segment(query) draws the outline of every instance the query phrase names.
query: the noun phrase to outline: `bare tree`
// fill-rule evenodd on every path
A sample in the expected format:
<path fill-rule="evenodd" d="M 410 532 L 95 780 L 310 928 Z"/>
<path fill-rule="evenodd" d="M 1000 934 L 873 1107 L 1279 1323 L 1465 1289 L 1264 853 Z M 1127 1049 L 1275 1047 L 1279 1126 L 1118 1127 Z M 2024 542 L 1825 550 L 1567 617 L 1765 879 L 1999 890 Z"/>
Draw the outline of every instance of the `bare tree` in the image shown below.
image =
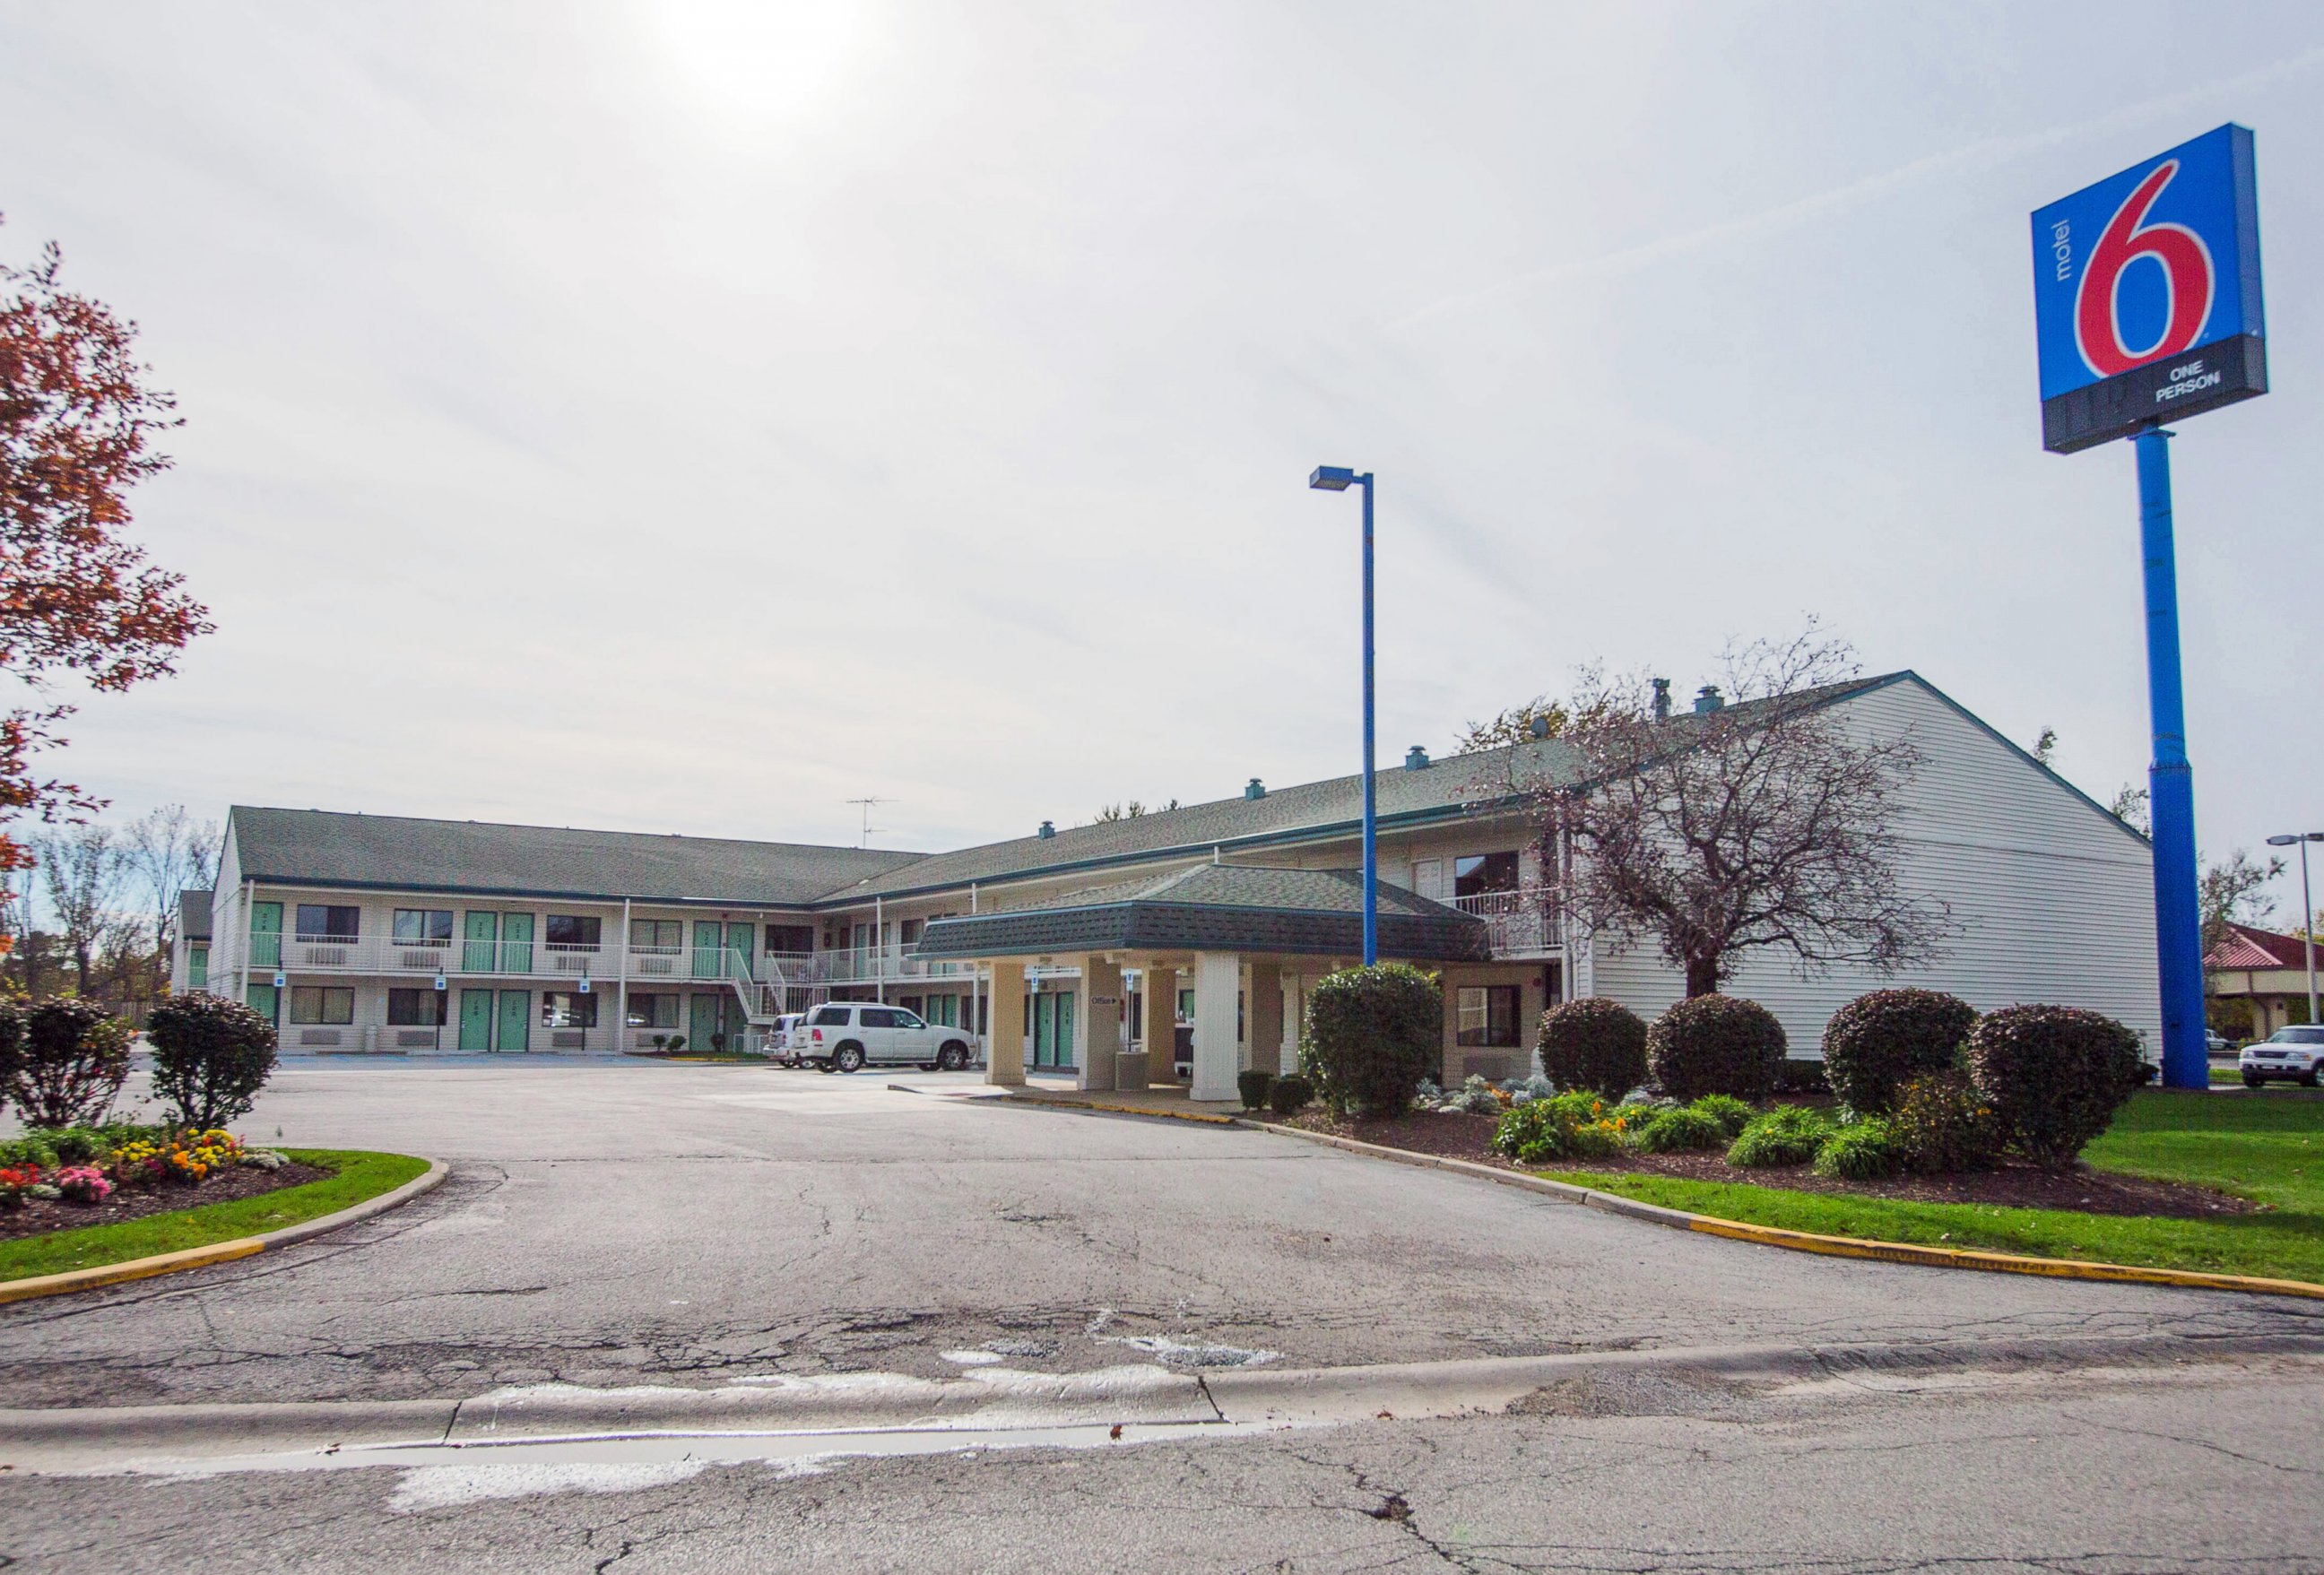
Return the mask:
<path fill-rule="evenodd" d="M 1943 903 L 1907 894 L 1899 879 L 1900 846 L 1892 828 L 1900 790 L 1924 762 L 1910 738 L 1855 738 L 1826 703 L 1861 674 L 1851 649 L 1811 627 L 1794 640 L 1730 644 L 1721 661 L 1727 703 L 1668 720 L 1655 717 L 1652 680 L 1584 669 L 1571 704 L 1579 721 L 1563 735 L 1582 758 L 1579 776 L 1540 793 L 1546 836 L 1572 849 L 1567 898 L 1582 921 L 1623 944 L 1653 942 L 1684 975 L 1689 997 L 1714 993 L 1745 952 L 1770 948 L 1787 953 L 1803 973 L 1846 962 L 1894 970 L 1932 960 L 1956 929 Z"/>
<path fill-rule="evenodd" d="M 2226 861 L 2206 863 L 2199 880 L 2199 908 L 2201 917 L 2201 944 L 2206 956 L 2226 940 L 2230 922 L 2261 927 L 2273 917 L 2276 905 L 2265 887 L 2287 869 L 2284 859 L 2272 854 L 2264 864 L 2255 861 L 2245 849 L 2236 849 Z"/>
<path fill-rule="evenodd" d="M 176 938 L 182 895 L 188 890 L 207 889 L 215 881 L 221 836 L 216 821 L 194 821 L 183 805 L 165 805 L 152 810 L 129 824 L 124 841 L 124 857 L 150 903 L 156 947 L 165 958 L 171 953 Z"/>
<path fill-rule="evenodd" d="M 118 918 L 115 904 L 121 887 L 123 856 L 113 830 L 92 823 L 36 838 L 33 844 L 60 940 L 75 962 L 77 991 L 87 998 L 90 993 L 96 958 L 107 928 Z"/>

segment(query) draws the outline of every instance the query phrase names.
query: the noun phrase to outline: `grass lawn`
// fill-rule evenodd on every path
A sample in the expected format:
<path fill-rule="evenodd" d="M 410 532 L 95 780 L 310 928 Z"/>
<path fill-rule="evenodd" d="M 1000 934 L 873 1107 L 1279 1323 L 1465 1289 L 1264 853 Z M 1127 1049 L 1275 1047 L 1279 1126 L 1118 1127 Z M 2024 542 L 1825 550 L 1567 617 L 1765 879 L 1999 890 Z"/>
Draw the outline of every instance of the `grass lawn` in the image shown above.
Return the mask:
<path fill-rule="evenodd" d="M 2205 1095 L 2149 1089 L 2137 1094 L 2084 1156 L 2093 1166 L 2148 1177 L 2200 1184 L 2265 1204 L 2264 1211 L 2214 1220 L 2181 1220 L 1835 1196 L 1738 1184 L 1559 1170 L 1545 1174 L 1665 1206 L 1752 1223 L 1818 1233 L 2324 1283 L 2324 1100 Z"/>
<path fill-rule="evenodd" d="M 415 1179 L 428 1169 L 428 1161 L 409 1156 L 364 1151 L 285 1149 L 294 1161 L 336 1170 L 330 1177 L 259 1195 L 124 1221 L 0 1242 L 0 1281 L 100 1266 L 260 1234 L 309 1220 L 359 1203 Z"/>

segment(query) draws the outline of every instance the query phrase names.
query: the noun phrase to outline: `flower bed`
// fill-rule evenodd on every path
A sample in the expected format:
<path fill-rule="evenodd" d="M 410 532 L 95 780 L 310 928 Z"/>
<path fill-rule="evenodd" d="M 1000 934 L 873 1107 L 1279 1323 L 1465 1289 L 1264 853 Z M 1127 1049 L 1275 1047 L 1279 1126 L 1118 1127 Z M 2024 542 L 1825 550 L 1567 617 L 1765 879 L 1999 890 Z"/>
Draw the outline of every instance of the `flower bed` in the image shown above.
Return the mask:
<path fill-rule="evenodd" d="M 1808 1163 L 1748 1168 L 1729 1165 L 1722 1153 L 1712 1151 L 1659 1153 L 1616 1151 L 1537 1165 L 1518 1163 L 1494 1148 L 1499 1117 L 1440 1110 L 1387 1119 L 1340 1119 L 1312 1109 L 1283 1124 L 1403 1150 L 1584 1181 L 1592 1176 L 1665 1176 L 1692 1181 L 1731 1183 L 1839 1196 L 2070 1211 L 2097 1214 L 2185 1219 L 2221 1219 L 2258 1211 L 2263 1205 L 2206 1186 L 2159 1178 L 2129 1175 L 2082 1166 L 2062 1174 L 2009 1159 L 1988 1170 L 1942 1175 L 1902 1175 L 1856 1180 L 1818 1175 Z"/>
<path fill-rule="evenodd" d="M 228 1131 L 115 1125 L 107 1127 L 33 1130 L 0 1145 L 0 1239 L 13 1239 L 160 1214 L 300 1185 L 330 1174 L 322 1168 L 293 1162 L 276 1151 L 248 1147 Z"/>

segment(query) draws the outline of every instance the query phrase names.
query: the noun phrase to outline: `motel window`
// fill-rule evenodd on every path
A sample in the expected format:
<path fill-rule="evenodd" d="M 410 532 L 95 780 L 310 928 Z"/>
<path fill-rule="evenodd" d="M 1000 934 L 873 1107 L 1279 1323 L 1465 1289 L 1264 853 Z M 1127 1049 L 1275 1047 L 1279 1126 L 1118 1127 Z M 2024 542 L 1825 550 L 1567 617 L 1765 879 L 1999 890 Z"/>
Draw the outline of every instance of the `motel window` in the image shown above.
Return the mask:
<path fill-rule="evenodd" d="M 1511 1047 L 1517 1045 L 1518 987 L 1515 986 L 1460 987 L 1457 992 L 1457 1043 L 1462 1046 Z"/>
<path fill-rule="evenodd" d="M 908 945 L 918 941 L 922 932 L 922 921 L 918 919 L 906 919 L 901 922 L 900 939 L 904 944 Z"/>
<path fill-rule="evenodd" d="M 353 906 L 300 904 L 296 909 L 296 936 L 301 941 L 353 941 L 359 937 L 360 907 Z"/>
<path fill-rule="evenodd" d="M 683 943 L 683 921 L 675 919 L 633 919 L 631 925 L 631 946 L 640 950 L 675 953 L 682 949 Z"/>
<path fill-rule="evenodd" d="M 352 1025 L 354 1011 L 354 990 L 350 988 L 295 986 L 290 989 L 290 1021 L 295 1025 Z"/>
<path fill-rule="evenodd" d="M 189 985 L 190 990 L 200 990 L 207 989 L 208 964 L 208 947 L 205 945 L 193 945 L 189 947 Z"/>
<path fill-rule="evenodd" d="M 660 1029 L 677 1028 L 680 1022 L 681 997 L 676 993 L 656 992 L 633 992 L 627 999 L 627 1024 L 632 1027 Z"/>
<path fill-rule="evenodd" d="M 391 988 L 387 993 L 387 1024 L 397 1027 L 442 1027 L 447 1023 L 449 991 L 419 988 Z"/>
<path fill-rule="evenodd" d="M 596 950 L 601 944 L 602 920 L 598 916 L 550 914 L 546 916 L 545 941 L 550 949 Z"/>
<path fill-rule="evenodd" d="M 1457 858 L 1453 862 L 1454 877 L 1454 894 L 1456 898 L 1472 897 L 1492 892 L 1513 892 L 1518 889 L 1518 855 L 1515 851 Z"/>
<path fill-rule="evenodd" d="M 764 926 L 764 950 L 771 954 L 808 953 L 814 951 L 814 931 L 812 926 L 769 924 Z"/>
<path fill-rule="evenodd" d="M 392 913 L 392 938 L 398 945 L 429 946 L 448 945 L 453 935 L 453 913 L 449 910 L 420 910 L 398 908 Z"/>
<path fill-rule="evenodd" d="M 588 1028 L 596 1027 L 598 994 L 566 991 L 544 991 L 541 995 L 541 1026 L 546 1028 Z"/>
<path fill-rule="evenodd" d="M 1180 1023 L 1192 1023 L 1194 1013 L 1195 990 L 1190 988 L 1177 990 L 1176 1021 Z"/>
<path fill-rule="evenodd" d="M 899 1006 L 910 1013 L 925 1015 L 926 1004 L 925 998 L 918 995 L 902 995 L 898 998 Z"/>

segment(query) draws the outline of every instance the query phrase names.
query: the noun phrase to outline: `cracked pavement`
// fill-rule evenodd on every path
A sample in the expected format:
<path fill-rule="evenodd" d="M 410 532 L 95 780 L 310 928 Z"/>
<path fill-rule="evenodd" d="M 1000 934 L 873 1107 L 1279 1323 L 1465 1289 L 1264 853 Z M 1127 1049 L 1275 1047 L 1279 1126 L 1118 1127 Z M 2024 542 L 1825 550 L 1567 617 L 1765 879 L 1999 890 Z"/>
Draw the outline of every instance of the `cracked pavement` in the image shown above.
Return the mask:
<path fill-rule="evenodd" d="M 718 1386 L 759 1374 L 954 1373 L 948 1353 L 995 1351 L 1020 1368 L 1061 1372 L 1149 1359 L 1231 1362 L 1252 1351 L 1297 1368 L 1757 1342 L 1909 1344 L 2089 1336 L 2324 1334 L 2324 1308 L 2311 1303 L 1940 1271 L 1801 1255 L 1660 1229 L 1481 1182 L 1232 1128 L 1074 1115 L 757 1067 L 536 1063 L 287 1066 L 243 1131 L 301 1145 L 393 1147 L 450 1160 L 450 1182 L 403 1209 L 309 1244 L 165 1279 L 0 1309 L 0 1407 L 459 1397 L 512 1384 Z M 1775 1395 L 1711 1377 L 1599 1376 L 1541 1389 L 1500 1414 L 1084 1451 L 1025 1449 L 834 1462 L 812 1473 L 697 1460 L 669 1479 L 620 1477 L 483 1488 L 388 1468 L 136 1480 L 0 1476 L 0 1570 L 188 1566 L 227 1541 L 243 1568 L 558 1570 L 1087 1568 L 1096 1546 L 1116 1568 L 1273 1570 L 2324 1570 L 2324 1368 L 2256 1358 L 2111 1379 L 1830 1382 Z M 913 1084 L 966 1091 L 974 1078 L 912 1075 Z"/>

